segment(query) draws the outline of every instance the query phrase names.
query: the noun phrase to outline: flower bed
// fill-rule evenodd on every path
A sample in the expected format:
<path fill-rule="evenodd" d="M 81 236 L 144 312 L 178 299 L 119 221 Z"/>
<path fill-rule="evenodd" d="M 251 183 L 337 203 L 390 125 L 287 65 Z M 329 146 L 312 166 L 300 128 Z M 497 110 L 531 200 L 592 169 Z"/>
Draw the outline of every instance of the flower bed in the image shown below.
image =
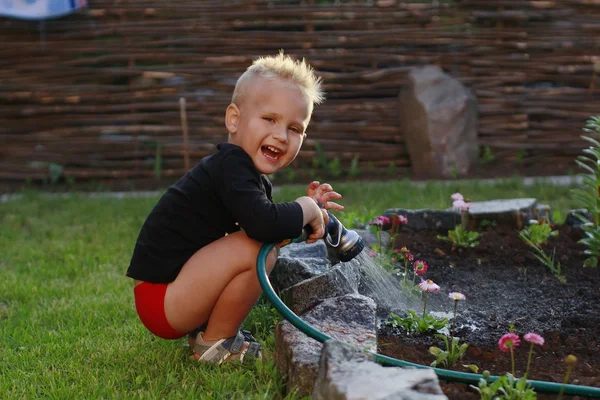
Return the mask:
<path fill-rule="evenodd" d="M 452 243 L 440 240 L 437 232 L 428 230 L 412 232 L 400 228 L 395 238 L 394 250 L 406 247 L 415 260 L 423 260 L 429 268 L 422 277 L 439 284 L 439 293 L 429 293 L 427 298 L 449 313 L 449 322 L 455 324 L 454 335 L 468 345 L 464 357 L 449 369 L 470 372 L 466 365 L 476 365 L 480 373 L 486 369 L 493 375 L 502 375 L 512 371 L 511 356 L 499 349 L 498 340 L 511 329 L 521 338 L 521 345 L 514 348 L 515 376 L 524 376 L 530 345 L 522 339 L 524 334 L 534 332 L 545 338 L 545 344 L 534 347 L 528 379 L 563 382 L 567 366 L 564 361 L 568 355 L 576 356 L 577 360 L 570 377 L 570 383 L 600 388 L 600 270 L 583 266 L 586 257 L 583 253 L 585 247 L 577 242 L 582 238 L 582 231 L 565 226 L 553 226 L 558 234 L 539 247 L 549 255 L 554 251 L 556 264 L 561 263 L 561 276 L 554 274 L 535 257 L 533 248 L 527 245 L 516 229 L 506 226 L 489 227 L 480 231 L 479 243 L 473 248 L 454 248 Z M 379 334 L 379 352 L 396 358 L 428 365 L 436 359 L 430 352 L 431 345 L 446 349 L 444 342 L 432 332 L 425 334 L 408 333 L 400 326 L 382 325 Z M 445 382 L 444 389 L 450 399 L 480 398 L 476 392 L 465 385 Z M 457 316 L 455 322 L 452 313 L 455 302 L 447 297 L 452 291 L 466 295 L 466 300 L 457 305 Z M 556 398 L 556 394 L 546 397 L 541 394 L 537 398 Z M 423 310 L 415 310 L 419 316 Z"/>

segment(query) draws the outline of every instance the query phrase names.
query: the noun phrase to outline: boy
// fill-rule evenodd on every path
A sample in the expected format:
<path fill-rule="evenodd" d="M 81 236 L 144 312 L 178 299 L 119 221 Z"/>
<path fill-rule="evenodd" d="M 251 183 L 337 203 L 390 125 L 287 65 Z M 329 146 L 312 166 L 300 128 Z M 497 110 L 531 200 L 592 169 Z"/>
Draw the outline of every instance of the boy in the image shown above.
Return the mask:
<path fill-rule="evenodd" d="M 321 81 L 306 62 L 294 60 L 280 52 L 277 56 L 257 59 L 236 82 L 231 104 L 226 108 L 225 123 L 229 133 L 228 143 L 219 144 L 217 153 L 204 158 L 161 197 L 142 226 L 126 276 L 135 279 L 134 292 L 137 312 L 144 325 L 154 334 L 165 339 L 181 338 L 201 325 L 197 334 L 189 336 L 197 360 L 220 363 L 226 360 L 242 360 L 246 354 L 260 358 L 259 346 L 237 330 L 260 296 L 261 290 L 256 273 L 256 259 L 262 244 L 300 236 L 304 226 L 310 225 L 313 232 L 306 241 L 310 243 L 323 237 L 327 214 L 318 204 L 327 209 L 344 209 L 333 201 L 342 197 L 327 184 L 310 183 L 306 195 L 291 202 L 274 204 L 271 197 L 272 186 L 265 175 L 274 173 L 290 164 L 296 157 L 304 140 L 314 106 L 323 100 Z M 279 253 L 276 247 L 268 256 L 266 268 L 269 273 L 274 266 Z"/>

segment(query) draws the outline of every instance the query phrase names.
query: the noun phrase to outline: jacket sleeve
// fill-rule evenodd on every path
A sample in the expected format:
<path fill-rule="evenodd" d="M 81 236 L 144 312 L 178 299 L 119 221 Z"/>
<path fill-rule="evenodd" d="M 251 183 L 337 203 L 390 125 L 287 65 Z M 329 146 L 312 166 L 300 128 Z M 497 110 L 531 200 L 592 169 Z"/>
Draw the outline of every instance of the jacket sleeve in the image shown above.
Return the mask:
<path fill-rule="evenodd" d="M 301 206 L 296 202 L 273 203 L 267 196 L 265 187 L 258 172 L 252 163 L 251 159 L 231 154 L 224 158 L 222 165 L 222 181 L 220 195 L 223 202 L 233 217 L 248 236 L 260 242 L 268 243 L 279 242 L 285 239 L 295 238 L 301 235 L 302 231 L 303 213 Z"/>

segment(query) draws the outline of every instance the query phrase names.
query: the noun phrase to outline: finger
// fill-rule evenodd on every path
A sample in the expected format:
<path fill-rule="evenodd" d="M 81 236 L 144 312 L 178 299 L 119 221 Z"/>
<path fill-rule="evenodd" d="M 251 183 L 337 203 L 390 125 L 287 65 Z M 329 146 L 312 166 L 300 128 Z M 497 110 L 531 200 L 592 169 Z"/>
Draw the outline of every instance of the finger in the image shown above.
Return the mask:
<path fill-rule="evenodd" d="M 322 213 L 325 227 L 329 222 L 329 216 L 328 212 L 324 209 L 321 209 Z"/>
<path fill-rule="evenodd" d="M 324 204 L 324 208 L 327 209 L 332 209 L 340 211 L 344 209 L 344 206 L 341 205 L 334 202 L 328 202 Z"/>
<path fill-rule="evenodd" d="M 321 197 L 323 203 L 327 202 L 333 199 L 341 199 L 342 197 L 342 195 L 336 192 L 332 191 L 330 192 L 324 193 Z"/>
<path fill-rule="evenodd" d="M 307 189 L 307 194 L 310 198 L 311 197 L 315 196 L 317 192 L 317 188 L 318 188 L 320 183 L 318 181 L 314 181 L 310 183 Z"/>
<path fill-rule="evenodd" d="M 332 192 L 333 190 L 332 186 L 330 184 L 324 183 L 325 184 L 321 184 L 318 188 L 318 191 L 322 194 L 329 192 Z"/>

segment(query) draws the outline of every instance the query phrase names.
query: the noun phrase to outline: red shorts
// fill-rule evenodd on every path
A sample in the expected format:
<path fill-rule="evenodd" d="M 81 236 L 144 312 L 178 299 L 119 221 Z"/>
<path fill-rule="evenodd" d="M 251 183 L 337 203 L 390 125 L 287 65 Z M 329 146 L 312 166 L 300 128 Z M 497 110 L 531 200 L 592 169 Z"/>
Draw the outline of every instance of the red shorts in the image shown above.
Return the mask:
<path fill-rule="evenodd" d="M 139 318 L 146 328 L 156 336 L 166 339 L 178 339 L 183 337 L 187 334 L 178 331 L 171 327 L 167 320 L 164 308 L 164 303 L 165 295 L 168 284 L 162 283 L 159 284 L 155 283 L 144 282 L 134 287 L 134 292 L 136 308 Z"/>

